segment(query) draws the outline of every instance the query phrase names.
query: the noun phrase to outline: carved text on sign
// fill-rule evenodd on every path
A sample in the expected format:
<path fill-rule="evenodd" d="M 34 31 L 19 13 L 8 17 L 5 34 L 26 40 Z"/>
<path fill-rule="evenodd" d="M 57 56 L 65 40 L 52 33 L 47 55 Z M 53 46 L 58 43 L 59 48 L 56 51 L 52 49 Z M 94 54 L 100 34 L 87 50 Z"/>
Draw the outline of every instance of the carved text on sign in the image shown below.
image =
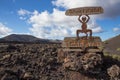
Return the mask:
<path fill-rule="evenodd" d="M 103 8 L 101 7 L 82 7 L 78 8 L 68 9 L 65 14 L 69 16 L 76 16 L 81 15 L 85 15 L 98 14 L 103 13 Z"/>
<path fill-rule="evenodd" d="M 70 37 L 72 38 L 68 37 L 66 38 L 65 38 L 63 43 L 62 46 L 65 47 L 91 47 L 98 46 L 102 46 L 101 39 L 98 37 L 93 37 L 92 41 L 91 39 L 85 39 L 84 37 L 80 37 L 79 41 L 78 39 L 77 41 L 75 37 Z"/>
<path fill-rule="evenodd" d="M 91 47 L 97 46 L 101 46 L 101 42 L 92 42 L 84 41 L 78 42 L 75 41 L 71 42 L 66 42 L 66 47 L 90 47 L 93 46 Z"/>

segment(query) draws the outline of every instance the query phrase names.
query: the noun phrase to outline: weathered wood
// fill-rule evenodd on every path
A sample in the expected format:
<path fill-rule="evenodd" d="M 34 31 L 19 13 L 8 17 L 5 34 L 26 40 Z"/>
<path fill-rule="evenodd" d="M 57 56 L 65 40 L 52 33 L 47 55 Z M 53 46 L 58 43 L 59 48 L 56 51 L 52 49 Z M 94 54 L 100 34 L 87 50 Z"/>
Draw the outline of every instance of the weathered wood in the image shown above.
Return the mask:
<path fill-rule="evenodd" d="M 88 38 L 89 39 L 85 39 L 85 37 L 80 37 L 79 40 L 76 40 L 76 37 L 65 37 L 63 42 L 62 43 L 62 47 L 65 48 L 79 48 L 92 47 L 101 47 L 102 46 L 102 42 L 100 38 L 101 37 L 94 37 L 96 36 L 92 37 L 92 39 Z"/>
<path fill-rule="evenodd" d="M 84 50 L 80 49 L 63 49 L 63 51 L 77 51 L 82 52 Z"/>
<path fill-rule="evenodd" d="M 67 48 L 69 49 L 63 49 L 63 51 L 72 51 L 83 52 L 85 50 L 83 49 L 71 49 Z M 90 52 L 92 53 L 93 52 L 101 52 L 101 50 L 99 49 L 89 49 L 85 51 Z"/>
<path fill-rule="evenodd" d="M 87 15 L 100 14 L 104 12 L 104 11 L 102 7 L 78 7 L 80 8 L 75 8 L 69 9 L 64 13 L 68 16 L 76 16 L 83 15 Z"/>
<path fill-rule="evenodd" d="M 86 51 L 91 53 L 94 52 L 101 52 L 101 50 L 99 49 L 90 49 L 88 50 Z"/>

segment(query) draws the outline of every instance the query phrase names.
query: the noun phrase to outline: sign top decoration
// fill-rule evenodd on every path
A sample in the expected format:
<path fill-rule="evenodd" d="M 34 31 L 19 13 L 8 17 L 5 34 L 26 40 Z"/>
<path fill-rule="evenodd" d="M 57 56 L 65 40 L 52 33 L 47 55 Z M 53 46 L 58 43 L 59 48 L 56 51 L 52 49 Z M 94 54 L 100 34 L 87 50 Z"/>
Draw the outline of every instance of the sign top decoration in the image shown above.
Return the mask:
<path fill-rule="evenodd" d="M 70 16 L 76 16 L 83 15 L 87 15 L 100 14 L 104 12 L 103 8 L 101 7 L 78 7 L 80 8 L 76 8 L 68 9 L 65 13 L 65 15 Z"/>

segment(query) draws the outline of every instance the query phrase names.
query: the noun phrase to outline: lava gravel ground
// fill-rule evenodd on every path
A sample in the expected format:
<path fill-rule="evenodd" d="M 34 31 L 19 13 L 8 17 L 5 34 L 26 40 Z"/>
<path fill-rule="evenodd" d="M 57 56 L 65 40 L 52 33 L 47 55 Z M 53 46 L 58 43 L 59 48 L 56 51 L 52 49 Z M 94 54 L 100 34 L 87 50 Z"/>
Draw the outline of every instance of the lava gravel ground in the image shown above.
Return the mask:
<path fill-rule="evenodd" d="M 3 80 L 35 80 L 60 80 L 64 77 L 63 72 L 62 73 L 60 69 L 59 71 L 59 66 L 60 68 L 61 64 L 57 63 L 57 50 L 60 46 L 60 44 L 1 44 L 0 49 L 0 79 Z"/>
<path fill-rule="evenodd" d="M 101 80 L 99 79 L 106 80 L 111 78 L 107 75 L 107 68 L 111 67 L 112 65 L 116 64 L 119 66 L 120 66 L 120 62 L 117 61 L 110 58 L 104 58 L 103 67 L 102 66 L 102 71 L 100 74 L 96 75 L 80 74 L 79 72 L 71 71 L 65 71 L 62 64 L 58 60 L 58 52 L 61 47 L 61 44 L 30 44 L 6 43 L 0 43 L 0 80 Z"/>

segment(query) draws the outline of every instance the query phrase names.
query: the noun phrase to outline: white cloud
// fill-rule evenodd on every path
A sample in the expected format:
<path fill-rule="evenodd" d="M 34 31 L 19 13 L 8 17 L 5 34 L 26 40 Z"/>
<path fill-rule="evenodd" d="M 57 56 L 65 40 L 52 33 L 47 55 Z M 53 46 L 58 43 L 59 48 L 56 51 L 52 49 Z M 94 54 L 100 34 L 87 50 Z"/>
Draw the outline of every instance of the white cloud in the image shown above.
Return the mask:
<path fill-rule="evenodd" d="M 52 13 L 50 13 L 47 11 L 39 12 L 36 10 L 33 12 L 28 11 L 23 9 L 19 10 L 18 13 L 19 15 L 24 17 L 24 15 L 29 14 L 27 15 L 31 14 L 31 15 L 28 20 L 31 25 L 31 28 L 28 29 L 32 32 L 30 33 L 36 36 L 41 38 L 45 38 L 60 39 L 67 36 L 76 36 L 76 30 L 81 28 L 81 24 L 79 23 L 77 19 L 78 17 L 73 16 L 69 17 L 71 16 L 65 16 L 65 11 L 63 11 L 59 10 L 59 7 L 62 7 L 66 9 L 78 7 L 89 6 L 102 6 L 104 9 L 104 14 L 102 15 L 91 16 L 91 18 L 88 24 L 88 28 L 93 30 L 94 33 L 103 32 L 102 28 L 96 23 L 96 19 L 101 18 L 111 18 L 116 17 L 120 15 L 120 0 L 113 0 L 115 1 L 111 0 L 91 0 L 93 1 L 89 0 L 54 0 L 54 1 L 52 0 L 52 2 L 54 5 L 58 7 L 58 9 L 54 8 Z M 22 19 L 24 19 L 23 17 Z"/>
<path fill-rule="evenodd" d="M 19 16 L 21 17 L 18 17 L 22 20 L 26 20 L 26 17 Z"/>
<path fill-rule="evenodd" d="M 120 28 L 118 27 L 116 27 L 114 28 L 113 29 L 114 32 L 119 32 L 120 30 Z"/>
<path fill-rule="evenodd" d="M 30 14 L 31 14 L 31 12 L 27 10 L 23 9 L 20 9 L 18 12 L 18 13 L 20 16 L 24 16 Z"/>
<path fill-rule="evenodd" d="M 94 4 L 99 5 L 95 3 L 97 3 L 97 1 L 95 0 L 91 0 L 93 1 L 87 0 L 56 0 L 52 1 L 53 4 L 58 7 L 62 7 L 67 9 L 72 8 L 78 7 L 89 6 L 93 6 L 93 4 Z M 99 0 L 99 2 L 100 2 L 100 1 Z"/>
<path fill-rule="evenodd" d="M 60 39 L 67 36 L 76 36 L 76 30 L 81 28 L 81 23 L 76 19 L 79 17 L 73 17 L 75 16 L 69 17 L 70 16 L 65 16 L 65 11 L 61 11 L 57 9 L 53 9 L 53 13 L 50 13 L 46 11 L 39 13 L 38 11 L 34 11 L 33 14 L 35 14 L 31 16 L 29 20 L 29 23 L 33 24 L 32 25 L 32 27 L 30 29 L 31 33 L 36 36 L 38 37 L 45 38 L 51 38 L 58 39 L 58 38 Z M 90 21 L 88 24 L 88 28 L 91 29 L 93 29 L 93 32 L 96 33 L 100 32 L 102 31 L 101 27 L 96 24 L 95 21 Z"/>
<path fill-rule="evenodd" d="M 64 15 L 64 11 L 60 11 L 56 9 L 53 9 L 53 13 L 50 14 L 49 12 L 45 11 L 40 13 L 36 11 L 32 12 L 35 14 L 29 19 L 29 23 L 33 24 L 32 25 L 32 29 L 31 27 L 30 30 L 33 34 L 34 35 L 35 35 L 42 38 L 59 38 L 63 37 L 67 35 L 72 35 L 73 32 L 70 31 L 74 31 L 76 27 L 73 26 L 77 26 L 78 22 L 77 24 L 76 21 L 75 17 L 69 17 Z M 69 33 L 70 32 L 72 33 Z"/>
<path fill-rule="evenodd" d="M 12 32 L 12 29 L 9 28 L 4 25 L 5 24 L 0 23 L 0 36 L 4 36 L 7 35 Z"/>
<path fill-rule="evenodd" d="M 102 16 L 103 17 L 111 18 L 112 17 L 120 16 L 120 7 L 119 9 L 120 5 L 120 0 L 56 0 L 52 1 L 53 4 L 58 7 L 62 7 L 66 9 L 78 7 L 91 6 L 102 6 L 104 9 L 104 14 Z M 99 19 L 101 16 L 101 14 L 100 16 Z"/>
<path fill-rule="evenodd" d="M 103 28 L 102 30 L 101 26 L 99 26 L 93 19 L 90 24 L 89 22 L 88 28 L 92 29 L 93 33 L 98 33 L 103 32 Z"/>

